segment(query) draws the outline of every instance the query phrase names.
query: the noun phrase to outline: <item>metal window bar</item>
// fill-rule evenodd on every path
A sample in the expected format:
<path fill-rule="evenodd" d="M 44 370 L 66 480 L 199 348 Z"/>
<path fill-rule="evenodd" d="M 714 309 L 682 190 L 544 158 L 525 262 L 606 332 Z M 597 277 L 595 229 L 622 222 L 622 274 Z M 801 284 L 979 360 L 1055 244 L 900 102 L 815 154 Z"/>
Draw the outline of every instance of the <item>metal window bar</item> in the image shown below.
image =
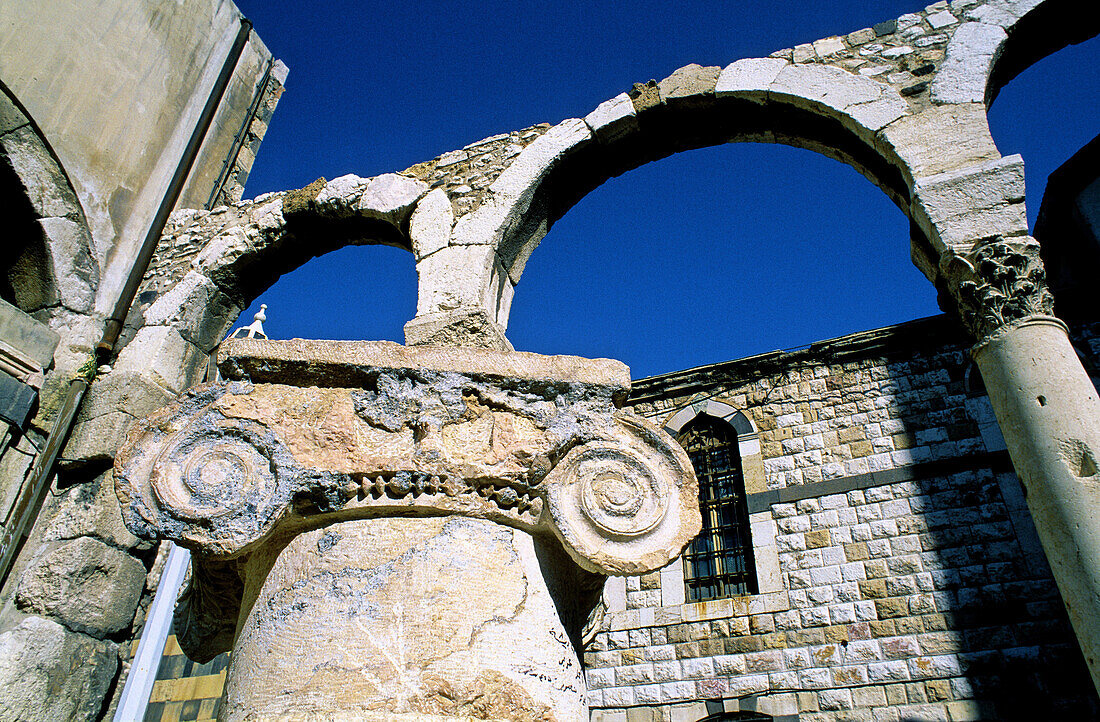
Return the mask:
<path fill-rule="evenodd" d="M 678 440 L 688 454 L 699 481 L 699 496 L 703 530 L 690 544 L 684 554 L 686 595 L 689 601 L 701 601 L 756 593 L 757 587 L 741 464 L 735 431 L 721 420 L 702 415 L 691 422 L 679 435 Z"/>

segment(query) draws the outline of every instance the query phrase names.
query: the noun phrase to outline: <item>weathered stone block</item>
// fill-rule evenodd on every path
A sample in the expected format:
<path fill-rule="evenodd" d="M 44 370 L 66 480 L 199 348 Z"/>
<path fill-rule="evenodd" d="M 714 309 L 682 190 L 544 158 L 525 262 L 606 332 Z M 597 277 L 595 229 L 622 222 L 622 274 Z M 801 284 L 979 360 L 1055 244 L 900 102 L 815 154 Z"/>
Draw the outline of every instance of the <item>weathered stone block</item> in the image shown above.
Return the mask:
<path fill-rule="evenodd" d="M 150 413 L 170 401 L 175 394 L 146 377 L 136 374 L 123 374 L 115 372 L 94 384 L 86 397 L 62 454 L 64 463 L 112 459 L 123 440 L 127 429 L 134 418 Z"/>
<path fill-rule="evenodd" d="M 334 217 L 350 217 L 356 213 L 356 206 L 363 192 L 371 181 L 352 174 L 348 174 L 326 182 L 311 202 L 312 206 L 323 215 Z"/>
<path fill-rule="evenodd" d="M 949 45 L 941 68 L 932 84 L 931 95 L 934 104 L 985 103 L 988 79 L 994 61 L 1007 37 L 1005 30 L 997 25 L 974 22 L 969 22 L 960 26 L 955 32 Z"/>
<path fill-rule="evenodd" d="M 58 541 L 74 539 L 86 536 L 98 538 L 113 546 L 125 549 L 149 549 L 149 543 L 138 539 L 124 525 L 118 500 L 115 490 L 113 472 L 109 470 L 90 481 L 74 484 L 64 491 L 58 512 L 44 534 L 44 541 Z"/>
<path fill-rule="evenodd" d="M 947 247 L 970 245 L 979 239 L 994 235 L 1011 236 L 1027 234 L 1028 228 L 1024 200 L 1024 166 L 1020 155 L 1014 155 L 985 163 L 964 171 L 945 173 L 918 181 L 914 198 L 914 216 L 924 221 L 933 245 L 940 251 Z"/>
<path fill-rule="evenodd" d="M 584 118 L 585 121 L 600 142 L 610 142 L 637 129 L 638 124 L 635 110 L 630 98 L 626 93 L 622 93 L 602 103 Z"/>
<path fill-rule="evenodd" d="M 53 720 L 69 722 L 98 720 L 104 699 L 111 685 L 118 667 L 118 651 L 115 644 L 68 631 L 54 621 L 32 616 L 22 621 L 18 626 L 0 635 L 0 688 L 5 692 L 0 697 L 0 718 L 11 720 Z"/>
<path fill-rule="evenodd" d="M 54 301 L 74 311 L 85 312 L 91 309 L 99 279 L 99 268 L 90 253 L 91 239 L 85 224 L 61 217 L 39 219 L 38 223 L 42 229 L 46 243 L 52 274 Z"/>
<path fill-rule="evenodd" d="M 204 352 L 208 352 L 221 340 L 226 331 L 242 310 L 235 304 L 206 276 L 195 271 L 189 271 L 182 279 L 154 302 L 144 313 L 146 326 L 168 326 L 177 330 L 181 336 Z"/>
<path fill-rule="evenodd" d="M 34 612 L 59 617 L 69 628 L 98 636 L 115 633 L 127 627 L 132 620 L 145 582 L 146 571 L 142 564 L 132 557 L 95 539 L 83 537 L 55 545 L 31 564 L 20 579 L 16 600 L 20 608 Z"/>
<path fill-rule="evenodd" d="M 935 107 L 929 108 L 918 114 L 903 117 L 887 126 L 879 133 L 884 151 L 896 154 L 907 166 L 915 179 L 961 169 L 974 164 L 999 158 L 1000 154 L 989 132 L 985 104 L 980 103 Z"/>
<path fill-rule="evenodd" d="M 410 346 L 436 346 L 486 348 L 506 351 L 514 349 L 505 336 L 504 329 L 489 317 L 485 311 L 478 309 L 457 309 L 430 313 L 418 316 L 405 324 L 404 329 L 406 344 Z"/>
<path fill-rule="evenodd" d="M 67 180 L 33 129 L 28 124 L 7 134 L 4 138 L 4 148 L 9 162 L 20 179 L 36 212 L 43 218 L 62 217 L 79 209 L 79 204 Z"/>
<path fill-rule="evenodd" d="M 483 293 L 488 286 L 495 258 L 493 247 L 485 245 L 456 245 L 443 248 L 419 261 L 417 267 L 419 291 L 417 309 L 417 316 L 444 311 L 450 311 L 460 308 L 476 308 L 481 306 Z"/>
<path fill-rule="evenodd" d="M 113 373 L 124 375 L 140 374 L 161 385 L 173 393 L 179 393 L 196 381 L 196 374 L 207 357 L 203 351 L 182 336 L 177 328 L 170 326 L 147 326 L 140 329 L 130 343 L 124 347 L 115 364 Z"/>
<path fill-rule="evenodd" d="M 439 250 L 448 244 L 454 221 L 454 212 L 449 198 L 442 189 L 436 188 L 421 198 L 412 213 L 410 220 L 410 238 L 415 259 L 419 260 Z"/>
<path fill-rule="evenodd" d="M 716 82 L 715 93 L 717 97 L 732 96 L 744 97 L 761 102 L 765 100 L 769 86 L 789 63 L 784 58 L 756 58 L 739 60 L 725 67 L 721 72 Z"/>
<path fill-rule="evenodd" d="M 714 95 L 716 81 L 722 69 L 718 66 L 701 66 L 697 64 L 691 64 L 680 68 L 658 83 L 658 91 L 662 102 L 670 106 L 680 104 L 687 105 L 704 103 L 705 99 Z"/>
<path fill-rule="evenodd" d="M 428 185 L 422 181 L 393 173 L 388 173 L 373 178 L 362 193 L 357 206 L 359 213 L 365 217 L 383 220 L 401 228 L 408 219 L 417 200 L 429 190 Z"/>

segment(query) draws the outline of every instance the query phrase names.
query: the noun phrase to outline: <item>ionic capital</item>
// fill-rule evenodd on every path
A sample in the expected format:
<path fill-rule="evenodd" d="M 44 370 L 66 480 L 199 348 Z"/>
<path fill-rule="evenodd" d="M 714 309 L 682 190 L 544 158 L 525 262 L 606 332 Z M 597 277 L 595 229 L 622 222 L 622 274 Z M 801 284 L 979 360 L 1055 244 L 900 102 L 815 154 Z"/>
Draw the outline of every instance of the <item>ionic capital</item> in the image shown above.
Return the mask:
<path fill-rule="evenodd" d="M 233 341 L 227 342 L 220 358 L 223 372 L 240 380 L 195 389 L 135 425 L 116 461 L 118 490 L 129 527 L 144 538 L 168 538 L 204 557 L 228 559 L 248 554 L 275 534 L 296 532 L 341 520 L 390 516 L 461 515 L 487 519 L 535 534 L 555 534 L 580 566 L 606 574 L 636 574 L 659 568 L 675 557 L 699 529 L 696 483 L 688 458 L 669 436 L 620 407 L 629 386 L 628 369 L 614 361 L 465 349 L 409 348 L 387 343 Z"/>

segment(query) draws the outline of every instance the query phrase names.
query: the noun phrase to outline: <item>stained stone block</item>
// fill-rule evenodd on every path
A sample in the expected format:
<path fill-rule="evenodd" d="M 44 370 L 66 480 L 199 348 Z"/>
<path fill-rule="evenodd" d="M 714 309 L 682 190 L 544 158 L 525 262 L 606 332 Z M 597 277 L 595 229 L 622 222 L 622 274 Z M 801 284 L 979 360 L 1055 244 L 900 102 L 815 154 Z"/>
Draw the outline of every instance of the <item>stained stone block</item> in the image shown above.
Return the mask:
<path fill-rule="evenodd" d="M 61 218 L 80 207 L 65 177 L 32 128 L 28 124 L 13 131 L 4 137 L 4 148 L 8 161 L 18 175 L 37 213 L 44 218 Z"/>
<path fill-rule="evenodd" d="M 86 536 L 99 538 L 110 545 L 124 550 L 147 549 L 150 543 L 139 539 L 127 530 L 122 520 L 112 472 L 108 471 L 89 481 L 74 484 L 63 491 L 58 512 L 44 534 L 44 541 L 57 541 L 75 539 Z"/>
<path fill-rule="evenodd" d="M 99 280 L 99 268 L 90 254 L 91 239 L 85 225 L 66 218 L 42 218 L 37 221 L 43 231 L 51 264 L 56 302 L 74 311 L 83 312 L 90 310 L 94 301 L 94 292 Z"/>
<path fill-rule="evenodd" d="M 5 691 L 0 697 L 0 718 L 8 720 L 48 720 L 62 722 L 92 721 L 98 719 L 102 705 L 118 668 L 118 650 L 114 643 L 71 632 L 52 620 L 34 616 L 26 618 L 15 628 L 0 634 L 0 687 Z"/>
<path fill-rule="evenodd" d="M 72 541 L 62 542 L 40 556 L 27 569 L 20 580 L 16 598 L 17 605 L 22 609 L 58 617 L 70 628 L 98 636 L 115 633 L 127 627 L 132 620 L 145 582 L 146 570 L 136 559 L 95 539 L 84 537 Z"/>

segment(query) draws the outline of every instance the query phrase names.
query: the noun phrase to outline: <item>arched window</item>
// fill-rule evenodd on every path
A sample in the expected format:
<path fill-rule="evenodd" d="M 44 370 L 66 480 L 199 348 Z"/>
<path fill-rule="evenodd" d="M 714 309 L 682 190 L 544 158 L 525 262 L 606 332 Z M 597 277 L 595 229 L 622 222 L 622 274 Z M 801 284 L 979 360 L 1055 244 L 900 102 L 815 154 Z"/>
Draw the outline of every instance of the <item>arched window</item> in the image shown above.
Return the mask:
<path fill-rule="evenodd" d="M 699 601 L 757 593 L 757 584 L 745 494 L 745 488 L 736 431 L 720 419 L 701 414 L 688 423 L 679 433 L 677 440 L 689 455 L 698 478 L 702 529 L 684 553 L 686 596 L 688 601 Z"/>

